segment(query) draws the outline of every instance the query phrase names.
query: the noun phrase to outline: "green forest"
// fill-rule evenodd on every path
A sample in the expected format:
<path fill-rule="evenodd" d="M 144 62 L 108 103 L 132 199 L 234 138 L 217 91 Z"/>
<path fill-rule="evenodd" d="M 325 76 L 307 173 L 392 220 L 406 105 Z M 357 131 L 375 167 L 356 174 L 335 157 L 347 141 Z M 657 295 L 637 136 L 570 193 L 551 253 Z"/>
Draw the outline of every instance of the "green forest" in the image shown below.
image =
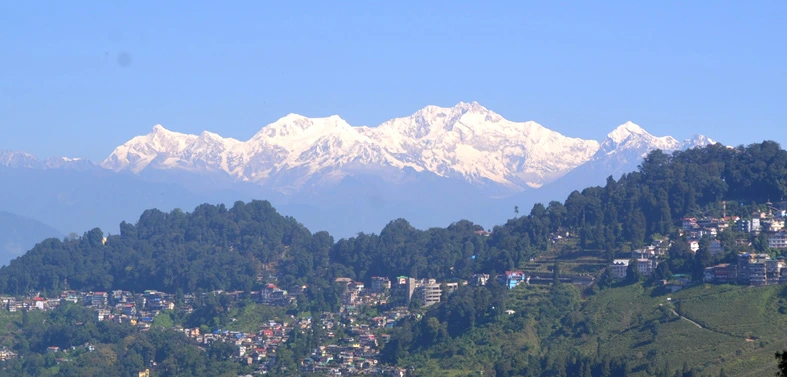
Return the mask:
<path fill-rule="evenodd" d="M 333 282 L 339 276 L 370 283 L 372 276 L 433 278 L 441 281 L 466 279 L 476 273 L 492 274 L 524 267 L 531 259 L 550 251 L 553 234 L 572 234 L 576 251 L 609 261 L 617 254 L 638 248 L 664 236 L 681 239 L 677 231 L 684 217 L 721 216 L 724 200 L 727 214 L 746 218 L 766 202 L 783 200 L 787 195 L 787 152 L 772 141 L 734 148 L 717 145 L 666 154 L 658 150 L 646 155 L 638 170 L 606 181 L 605 185 L 572 192 L 564 201 L 533 205 L 529 213 L 515 217 L 485 233 L 484 228 L 463 219 L 444 228 L 415 229 L 404 219 L 393 220 L 378 234 L 362 234 L 338 241 L 326 232 L 312 233 L 293 218 L 282 216 L 266 201 L 237 202 L 232 206 L 203 204 L 190 212 L 147 210 L 135 224 L 121 223 L 120 234 L 105 234 L 98 228 L 68 239 L 47 239 L 0 270 L 0 293 L 22 296 L 37 291 L 48 297 L 64 290 L 140 292 L 151 289 L 181 294 L 225 290 L 258 290 L 269 281 L 285 288 L 308 286 L 296 311 L 317 313 L 338 310 L 341 291 Z M 681 241 L 669 249 L 669 257 L 651 281 L 612 281 L 608 270 L 596 269 L 596 283 L 585 290 L 562 283 L 508 290 L 494 282 L 482 287 L 464 287 L 418 315 L 400 320 L 381 352 L 386 363 L 417 367 L 419 375 L 571 376 L 594 377 L 641 375 L 672 377 L 745 375 L 746 368 L 765 363 L 775 368 L 774 352 L 783 347 L 783 340 L 762 328 L 756 342 L 742 342 L 753 337 L 725 329 L 696 335 L 693 339 L 712 343 L 716 349 L 674 338 L 694 330 L 680 317 L 709 318 L 690 296 L 705 288 L 708 302 L 735 311 L 724 303 L 748 292 L 700 286 L 680 292 L 686 297 L 669 303 L 653 282 L 679 273 L 701 278 L 704 268 L 723 261 L 733 261 L 741 247 L 734 242 L 742 236 L 731 231 L 719 236 L 726 254 L 711 256 L 704 246 L 695 254 Z M 19 320 L 15 343 L 21 352 L 40 356 L 7 364 L 3 370 L 10 375 L 35 375 L 42 365 L 52 367 L 51 356 L 42 354 L 41 347 L 57 340 L 71 344 L 93 341 L 102 345 L 102 352 L 128 368 L 109 375 L 126 375 L 140 368 L 140 360 L 156 359 L 159 364 L 171 363 L 173 367 L 161 375 L 216 375 L 243 372 L 239 365 L 228 365 L 220 350 L 202 352 L 163 329 L 135 335 L 119 326 L 81 319 L 77 308 L 66 308 L 47 317 L 45 325 L 30 326 L 30 319 Z M 787 295 L 773 286 L 752 291 L 761 295 L 762 310 L 751 315 L 787 332 L 787 323 L 778 312 Z M 666 338 L 697 350 L 695 359 L 674 352 Z M 758 251 L 781 255 L 755 239 L 751 246 Z M 702 329 L 720 322 L 712 317 Z M 70 375 L 66 368 L 57 375 Z"/>

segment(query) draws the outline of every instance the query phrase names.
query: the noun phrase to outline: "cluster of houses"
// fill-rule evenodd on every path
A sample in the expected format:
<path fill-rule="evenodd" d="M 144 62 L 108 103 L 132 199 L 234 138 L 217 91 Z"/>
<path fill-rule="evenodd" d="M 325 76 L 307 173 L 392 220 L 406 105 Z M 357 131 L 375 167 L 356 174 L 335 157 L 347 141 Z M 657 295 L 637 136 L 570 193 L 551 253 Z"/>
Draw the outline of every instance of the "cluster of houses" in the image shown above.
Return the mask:
<path fill-rule="evenodd" d="M 787 283 L 787 266 L 783 258 L 777 259 L 773 259 L 767 254 L 744 253 L 739 255 L 737 259 L 737 264 L 725 263 L 710 267 L 705 268 L 703 272 L 703 280 L 706 282 L 746 284 L 756 286 L 783 284 Z"/>
<path fill-rule="evenodd" d="M 770 202 L 765 204 L 768 210 L 753 213 L 750 218 L 730 217 L 725 215 L 720 218 L 683 218 L 679 235 L 687 237 L 689 249 L 693 252 L 699 252 L 701 240 L 706 237 L 710 240 L 707 244 L 707 251 L 713 256 L 725 253 L 721 243 L 716 237 L 722 232 L 729 229 L 749 235 L 749 237 L 736 240 L 736 245 L 752 246 L 751 238 L 764 234 L 768 249 L 787 249 L 787 231 L 785 227 L 786 209 L 776 209 Z M 787 283 L 787 270 L 784 258 L 772 259 L 769 254 L 740 253 L 737 258 L 737 263 L 724 263 L 705 268 L 702 279 L 706 282 L 746 284 L 756 286 Z M 630 259 L 615 259 L 609 266 L 615 278 L 625 278 L 631 264 L 635 263 L 641 275 L 650 276 L 658 264 L 658 260 L 666 255 L 671 242 L 660 241 L 643 249 L 633 251 Z M 724 206 L 726 213 L 726 202 Z"/>
<path fill-rule="evenodd" d="M 389 334 L 376 335 L 379 330 L 393 327 L 396 321 L 411 314 L 405 307 L 399 307 L 387 311 L 373 318 L 362 320 L 355 309 L 351 308 L 340 313 L 323 313 L 320 318 L 310 319 L 316 322 L 310 326 L 318 326 L 326 335 L 328 339 L 332 339 L 331 344 L 322 345 L 313 350 L 312 354 L 301 361 L 300 371 L 306 373 L 316 373 L 330 375 L 379 374 L 391 374 L 396 369 L 379 363 L 379 351 L 384 343 L 388 342 L 390 338 Z"/>
<path fill-rule="evenodd" d="M 236 346 L 236 353 L 232 356 L 236 360 L 251 365 L 257 365 L 261 372 L 266 371 L 276 360 L 276 352 L 278 348 L 286 343 L 292 330 L 296 328 L 307 328 L 310 322 L 302 318 L 291 321 L 268 321 L 260 324 L 258 331 L 249 333 L 219 329 L 204 333 L 198 328 L 176 328 L 188 338 L 201 345 L 208 346 L 215 342 L 224 342 Z"/>
<path fill-rule="evenodd" d="M 162 310 L 173 310 L 175 307 L 173 295 L 152 290 L 134 294 L 128 291 L 119 290 L 110 292 L 97 291 L 81 292 L 71 290 L 61 292 L 60 296 L 55 298 L 47 298 L 36 295 L 20 298 L 9 296 L 0 297 L 0 301 L 8 311 L 13 312 L 26 310 L 31 311 L 37 310 L 44 311 L 53 310 L 64 302 L 80 303 L 93 309 L 97 320 L 102 321 L 109 320 L 120 323 L 127 323 L 145 328 L 149 328 L 155 316 Z M 189 306 L 193 301 L 193 296 L 186 294 L 185 301 Z"/>

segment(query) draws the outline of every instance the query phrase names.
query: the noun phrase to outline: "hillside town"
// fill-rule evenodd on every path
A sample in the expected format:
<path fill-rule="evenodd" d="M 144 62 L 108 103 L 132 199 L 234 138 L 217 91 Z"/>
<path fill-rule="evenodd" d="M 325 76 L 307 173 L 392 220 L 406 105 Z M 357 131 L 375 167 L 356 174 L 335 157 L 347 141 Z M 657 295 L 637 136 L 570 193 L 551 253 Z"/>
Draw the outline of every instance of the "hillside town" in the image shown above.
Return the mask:
<path fill-rule="evenodd" d="M 324 312 L 315 317 L 289 315 L 257 323 L 256 331 L 248 332 L 218 328 L 172 326 L 197 345 L 205 349 L 217 341 L 236 347 L 232 358 L 238 362 L 255 366 L 258 373 L 264 373 L 277 362 L 277 349 L 288 342 L 295 332 L 306 333 L 318 329 L 322 340 L 309 356 L 299 361 L 300 372 L 337 375 L 376 374 L 405 375 L 405 370 L 383 365 L 380 361 L 380 352 L 398 321 L 440 302 L 463 285 L 482 286 L 494 281 L 507 289 L 530 284 L 552 284 L 552 280 L 536 273 L 514 270 L 494 275 L 475 274 L 465 279 L 448 281 L 402 276 L 392 278 L 373 276 L 368 284 L 345 277 L 335 278 L 334 283 L 341 288 L 340 309 L 335 312 Z M 109 321 L 131 325 L 144 332 L 157 325 L 156 318 L 163 313 L 178 311 L 188 314 L 193 312 L 199 300 L 194 294 L 180 295 L 151 290 L 138 293 L 119 290 L 107 292 L 64 290 L 56 298 L 33 294 L 24 297 L 0 296 L 5 309 L 10 312 L 53 310 L 65 303 L 79 304 L 92 309 L 96 321 Z M 717 237 L 730 229 L 743 236 L 734 243 L 743 249 L 751 248 L 753 239 L 767 240 L 767 248 L 776 250 L 786 248 L 784 224 L 785 211 L 756 213 L 749 219 L 725 217 L 717 218 L 684 218 L 679 231 L 691 253 L 707 252 L 714 257 L 728 252 Z M 730 283 L 757 286 L 787 283 L 787 266 L 783 258 L 773 258 L 769 253 L 741 252 L 734 262 L 705 267 L 702 281 L 708 283 Z M 628 259 L 615 258 L 607 267 L 615 279 L 625 279 L 633 271 L 644 277 L 651 277 L 659 264 L 665 262 L 671 246 L 676 242 L 665 237 L 646 247 L 633 250 Z M 209 292 L 200 294 L 222 296 L 232 305 L 243 300 L 250 300 L 256 304 L 284 308 L 296 306 L 298 296 L 304 294 L 305 286 L 289 291 L 267 282 L 259 291 Z M 663 285 L 674 291 L 692 284 L 691 276 L 677 275 Z M 561 281 L 586 286 L 593 282 L 593 277 L 562 275 L 554 277 Z M 62 356 L 57 360 L 66 360 L 67 354 L 77 349 L 90 352 L 90 344 L 68 349 L 49 347 L 48 352 Z M 0 361 L 14 358 L 17 354 L 7 349 L 0 349 Z M 553 237 L 553 243 L 561 242 L 562 237 Z"/>
<path fill-rule="evenodd" d="M 722 203 L 725 214 L 722 218 L 707 217 L 701 218 L 683 218 L 678 236 L 685 237 L 688 248 L 692 253 L 699 253 L 701 248 L 712 257 L 722 256 L 729 251 L 730 245 L 725 248 L 719 237 L 725 231 L 733 230 L 739 237 L 733 240 L 736 249 L 748 251 L 738 253 L 736 258 L 726 263 L 721 263 L 704 268 L 702 281 L 708 283 L 732 283 L 755 286 L 782 284 L 787 283 L 787 264 L 784 257 L 774 258 L 770 253 L 754 252 L 753 242 L 759 242 L 763 248 L 775 251 L 787 249 L 787 230 L 784 225 L 787 212 L 782 202 L 777 209 L 772 202 L 764 204 L 768 210 L 755 212 L 748 218 L 726 216 L 726 203 Z M 633 250 L 629 259 L 614 259 L 608 266 L 616 279 L 625 279 L 633 267 L 642 276 L 651 276 L 659 263 L 663 262 L 668 256 L 668 251 L 673 241 L 664 238 L 647 247 Z"/>

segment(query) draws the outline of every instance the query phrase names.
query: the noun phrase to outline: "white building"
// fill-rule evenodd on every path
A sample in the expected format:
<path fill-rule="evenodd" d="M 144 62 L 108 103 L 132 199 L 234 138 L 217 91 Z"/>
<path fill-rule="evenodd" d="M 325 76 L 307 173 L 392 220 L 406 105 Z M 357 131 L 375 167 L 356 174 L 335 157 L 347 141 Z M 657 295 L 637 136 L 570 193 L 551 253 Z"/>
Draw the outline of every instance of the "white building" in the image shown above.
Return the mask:
<path fill-rule="evenodd" d="M 648 276 L 652 275 L 657 263 L 654 259 L 647 259 L 643 258 L 641 259 L 637 259 L 637 268 L 640 274 L 644 276 Z"/>
<path fill-rule="evenodd" d="M 630 262 L 628 259 L 615 259 L 610 266 L 614 278 L 622 279 L 625 278 L 627 274 L 627 270 Z"/>

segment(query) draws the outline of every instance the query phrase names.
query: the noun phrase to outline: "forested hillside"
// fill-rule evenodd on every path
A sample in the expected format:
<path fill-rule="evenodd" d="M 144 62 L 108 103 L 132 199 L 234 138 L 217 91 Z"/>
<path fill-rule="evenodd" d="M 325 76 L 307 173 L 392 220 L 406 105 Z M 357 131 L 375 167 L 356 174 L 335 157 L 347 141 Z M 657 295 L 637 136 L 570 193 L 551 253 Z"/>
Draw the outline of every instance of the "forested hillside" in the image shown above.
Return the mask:
<path fill-rule="evenodd" d="M 718 144 L 668 155 L 656 150 L 647 156 L 638 171 L 624 175 L 617 181 L 610 177 L 604 187 L 593 187 L 572 193 L 564 203 L 554 201 L 546 205 L 536 204 L 527 215 L 515 217 L 485 237 L 480 226 L 464 221 L 442 228 L 417 230 L 402 219 L 393 221 L 377 235 L 362 234 L 336 242 L 325 232 L 312 234 L 294 219 L 281 216 L 266 201 L 238 202 L 232 208 L 205 204 L 188 213 L 178 210 L 166 213 L 153 209 L 144 212 L 136 224 L 121 223 L 121 235 L 105 235 L 97 228 L 76 239 L 65 240 L 47 239 L 0 271 L 0 292 L 21 293 L 34 290 L 85 289 L 111 289 L 184 291 L 251 288 L 265 271 L 274 271 L 284 284 L 300 284 L 312 279 L 326 280 L 336 276 L 347 276 L 365 281 L 375 275 L 394 277 L 402 274 L 440 279 L 452 277 L 465 278 L 476 272 L 502 271 L 520 266 L 531 257 L 546 249 L 550 235 L 560 230 L 578 235 L 581 248 L 615 251 L 625 244 L 635 247 L 641 246 L 655 235 L 670 235 L 683 217 L 710 211 L 721 212 L 720 201 L 727 200 L 727 214 L 748 215 L 753 203 L 780 200 L 787 196 L 787 154 L 776 142 L 769 142 L 731 149 Z"/>

